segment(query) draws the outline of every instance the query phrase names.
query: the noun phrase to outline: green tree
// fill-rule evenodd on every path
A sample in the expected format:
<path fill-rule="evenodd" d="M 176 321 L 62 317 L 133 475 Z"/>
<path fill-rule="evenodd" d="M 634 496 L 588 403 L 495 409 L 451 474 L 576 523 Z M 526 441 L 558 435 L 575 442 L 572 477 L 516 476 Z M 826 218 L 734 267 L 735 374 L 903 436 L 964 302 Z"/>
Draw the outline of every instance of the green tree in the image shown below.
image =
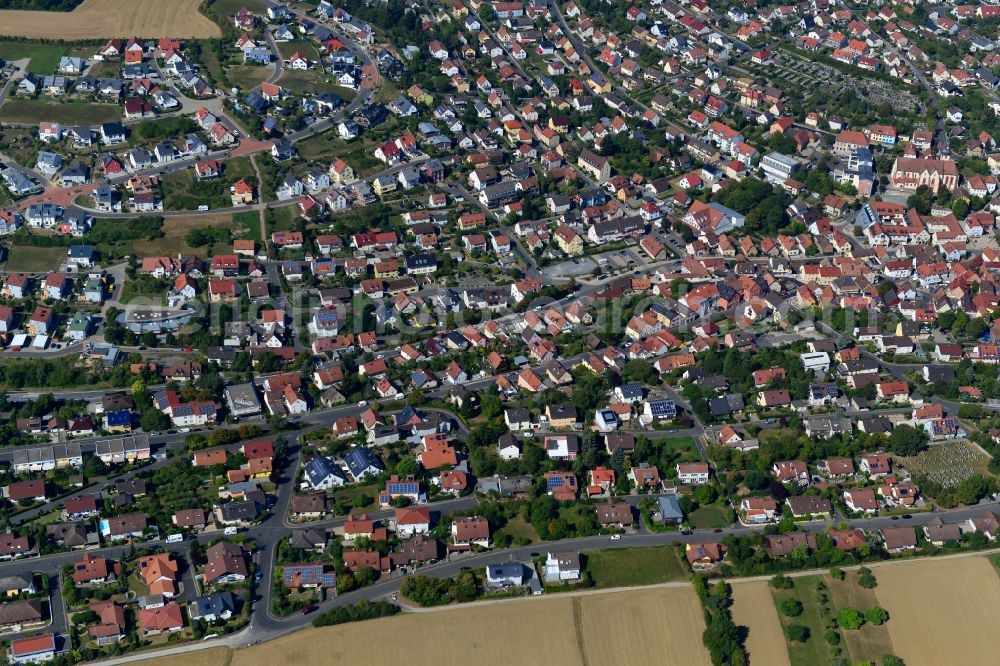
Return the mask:
<path fill-rule="evenodd" d="M 809 628 L 805 626 L 797 624 L 793 624 L 788 626 L 787 630 L 789 639 L 801 643 L 807 641 L 810 636 Z"/>
<path fill-rule="evenodd" d="M 790 577 L 783 575 L 776 575 L 771 579 L 770 584 L 774 589 L 790 589 L 794 587 L 794 582 Z"/>
<path fill-rule="evenodd" d="M 955 499 L 962 504 L 969 505 L 974 504 L 987 495 L 992 490 L 993 485 L 988 479 L 981 475 L 973 475 L 961 481 L 955 489 Z"/>
<path fill-rule="evenodd" d="M 889 618 L 888 612 L 883 608 L 875 606 L 867 610 L 864 615 L 865 621 L 877 626 L 884 624 Z"/>
<path fill-rule="evenodd" d="M 703 644 L 709 652 L 714 664 L 730 663 L 730 656 L 742 651 L 739 629 L 727 613 L 714 613 L 711 617 L 703 634 Z"/>
<path fill-rule="evenodd" d="M 859 571 L 858 584 L 865 589 L 874 589 L 877 585 L 877 581 L 869 568 L 863 566 Z"/>
<path fill-rule="evenodd" d="M 898 456 L 902 456 L 906 457 L 915 455 L 923 449 L 926 443 L 926 433 L 922 430 L 918 430 L 911 425 L 901 424 L 894 428 L 888 442 L 890 451 Z"/>
<path fill-rule="evenodd" d="M 837 623 L 841 628 L 851 630 L 858 630 L 864 623 L 864 617 L 858 610 L 852 607 L 843 607 L 838 612 L 836 618 Z"/>
<path fill-rule="evenodd" d="M 714 503 L 718 497 L 718 493 L 715 487 L 709 484 L 703 484 L 698 486 L 697 486 L 694 492 L 694 497 L 700 505 L 706 505 Z"/>
<path fill-rule="evenodd" d="M 779 605 L 779 609 L 781 613 L 789 617 L 797 617 L 803 613 L 803 606 L 801 602 L 796 599 L 789 598 L 781 601 Z"/>

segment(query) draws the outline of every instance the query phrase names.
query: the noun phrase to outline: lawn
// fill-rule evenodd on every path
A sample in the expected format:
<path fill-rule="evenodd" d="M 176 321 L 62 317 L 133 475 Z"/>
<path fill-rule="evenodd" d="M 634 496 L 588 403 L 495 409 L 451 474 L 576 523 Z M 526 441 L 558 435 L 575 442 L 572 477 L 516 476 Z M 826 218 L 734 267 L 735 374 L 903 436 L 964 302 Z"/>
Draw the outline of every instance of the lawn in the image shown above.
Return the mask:
<path fill-rule="evenodd" d="M 230 185 L 241 178 L 255 182 L 255 177 L 249 157 L 242 157 L 224 162 L 222 176 L 212 180 L 200 181 L 196 180 L 192 169 L 179 170 L 164 175 L 161 180 L 165 208 L 169 210 L 197 210 L 200 205 L 207 205 L 212 209 L 231 206 Z"/>
<path fill-rule="evenodd" d="M 278 83 L 284 88 L 295 93 L 303 94 L 307 92 L 327 92 L 335 94 L 346 103 L 353 99 L 356 94 L 353 90 L 339 86 L 333 79 L 328 79 L 328 75 L 317 68 L 306 70 L 293 70 L 286 68 Z"/>
<path fill-rule="evenodd" d="M 280 55 L 284 60 L 288 60 L 293 54 L 298 53 L 309 60 L 315 62 L 319 60 L 319 54 L 316 48 L 310 40 L 306 39 L 295 39 L 287 42 L 278 42 L 277 44 Z M 291 70 L 286 70 L 285 75 L 291 74 Z"/>
<path fill-rule="evenodd" d="M 499 532 L 509 535 L 514 538 L 520 537 L 532 544 L 538 542 L 539 538 L 533 526 L 529 523 L 521 516 L 517 515 L 510 519 L 506 524 Z"/>
<path fill-rule="evenodd" d="M 31 60 L 27 68 L 30 73 L 43 75 L 55 73 L 60 59 L 67 52 L 64 46 L 53 44 L 45 44 L 34 42 L 24 42 L 0 41 L 0 58 L 7 61 L 14 61 L 27 58 Z"/>
<path fill-rule="evenodd" d="M 5 128 L 2 132 L 2 139 L 0 139 L 0 148 L 4 155 L 21 165 L 32 169 L 36 162 L 38 152 L 44 146 L 34 134 L 36 128 Z"/>
<path fill-rule="evenodd" d="M 823 575 L 794 578 L 794 588 L 787 590 L 771 589 L 775 607 L 779 609 L 778 613 L 783 629 L 793 624 L 803 625 L 809 629 L 810 635 L 806 641 L 801 643 L 786 639 L 791 666 L 811 666 L 830 663 L 829 649 L 823 637 L 825 626 L 819 603 L 816 598 L 816 584 L 827 579 Z M 780 612 L 780 603 L 786 599 L 796 599 L 803 605 L 803 612 L 797 617 L 788 617 Z"/>
<path fill-rule="evenodd" d="M 87 73 L 90 76 L 97 78 L 114 78 L 120 76 L 120 65 L 118 62 L 110 61 L 105 62 L 97 62 L 93 63 Z"/>
<path fill-rule="evenodd" d="M 272 72 L 272 68 L 265 66 L 239 65 L 233 65 L 226 68 L 226 75 L 230 83 L 244 91 L 247 91 L 257 86 L 268 78 Z"/>
<path fill-rule="evenodd" d="M 400 96 L 401 92 L 395 82 L 386 77 L 381 77 L 379 88 L 375 96 L 375 101 L 379 102 L 386 103 L 396 100 Z"/>
<path fill-rule="evenodd" d="M 337 490 L 333 493 L 333 499 L 349 505 L 354 498 L 361 495 L 366 495 L 376 501 L 378 496 L 382 489 L 382 486 L 375 484 L 353 484 Z M 369 504 L 368 506 L 360 509 L 353 509 L 351 513 L 362 513 L 371 511 L 377 507 L 373 504 Z"/>
<path fill-rule="evenodd" d="M 268 209 L 268 232 L 275 231 L 293 231 L 299 229 L 299 209 L 297 205 L 287 205 Z"/>
<path fill-rule="evenodd" d="M 330 130 L 302 141 L 295 145 L 302 159 L 313 161 L 329 162 L 338 157 L 348 163 L 359 177 L 365 177 L 379 171 L 383 168 L 383 164 L 373 156 L 374 149 L 383 142 L 369 140 L 367 134 L 365 139 L 353 141 L 349 143 L 342 140 L 334 131 Z"/>
<path fill-rule="evenodd" d="M 134 304 L 140 304 L 143 306 L 166 306 L 166 293 L 147 293 L 134 291 L 130 289 L 130 284 L 126 282 L 118 302 L 123 305 Z"/>
<path fill-rule="evenodd" d="M 149 587 L 141 580 L 137 574 L 134 573 L 128 576 L 127 581 L 128 588 L 135 593 L 138 598 L 149 594 Z"/>
<path fill-rule="evenodd" d="M 212 214 L 210 215 L 193 215 L 189 217 L 172 217 L 166 218 L 162 230 L 165 236 L 152 240 L 132 240 L 133 251 L 138 257 L 159 256 L 175 256 L 179 254 L 186 256 L 197 254 L 204 256 L 209 246 L 190 247 L 184 238 L 190 229 L 211 227 L 232 229 L 233 218 L 231 214 Z M 231 246 L 227 242 L 226 249 Z"/>
<path fill-rule="evenodd" d="M 697 529 L 710 529 L 726 527 L 730 526 L 733 522 L 733 516 L 730 509 L 717 505 L 704 505 L 689 514 L 688 519 L 692 526 Z"/>
<path fill-rule="evenodd" d="M 682 565 L 675 549 L 671 546 L 658 546 L 654 547 L 609 549 L 585 553 L 586 566 L 585 570 L 591 577 L 596 588 L 624 587 L 650 585 L 683 579 L 687 574 L 686 567 Z"/>
<path fill-rule="evenodd" d="M 696 460 L 700 460 L 700 457 L 695 440 L 689 436 L 669 436 L 660 441 L 667 447 L 684 455 L 685 459 Z"/>
<path fill-rule="evenodd" d="M 84 124 L 91 125 L 121 120 L 122 116 L 120 107 L 116 105 L 81 102 L 52 102 L 37 100 L 8 99 L 0 109 L 0 120 L 9 123 L 35 124 L 42 121 L 48 121 L 74 125 Z"/>
<path fill-rule="evenodd" d="M 198 44 L 200 48 L 199 62 L 203 65 L 209 76 L 213 80 L 220 86 L 225 86 L 228 79 L 224 70 L 223 64 L 219 60 L 210 40 L 198 40 Z M 233 25 L 230 20 L 229 25 Z"/>
<path fill-rule="evenodd" d="M 259 213 L 255 211 L 248 211 L 235 214 L 233 220 L 233 234 L 235 238 L 249 240 L 262 241 L 260 230 L 260 222 Z"/>
<path fill-rule="evenodd" d="M 9 272 L 17 272 L 36 273 L 56 271 L 66 254 L 66 248 L 56 247 L 40 247 L 21 245 L 14 245 L 10 250 L 4 269 Z"/>

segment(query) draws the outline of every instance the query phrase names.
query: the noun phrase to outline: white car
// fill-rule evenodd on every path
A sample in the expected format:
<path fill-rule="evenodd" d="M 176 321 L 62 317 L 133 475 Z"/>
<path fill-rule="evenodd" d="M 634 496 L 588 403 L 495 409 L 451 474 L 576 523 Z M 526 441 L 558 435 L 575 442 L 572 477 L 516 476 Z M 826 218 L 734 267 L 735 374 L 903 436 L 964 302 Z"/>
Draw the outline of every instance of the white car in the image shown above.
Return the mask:
<path fill-rule="evenodd" d="M 623 537 L 619 534 L 613 534 L 615 535 L 611 535 L 610 540 L 614 541 L 619 540 Z"/>

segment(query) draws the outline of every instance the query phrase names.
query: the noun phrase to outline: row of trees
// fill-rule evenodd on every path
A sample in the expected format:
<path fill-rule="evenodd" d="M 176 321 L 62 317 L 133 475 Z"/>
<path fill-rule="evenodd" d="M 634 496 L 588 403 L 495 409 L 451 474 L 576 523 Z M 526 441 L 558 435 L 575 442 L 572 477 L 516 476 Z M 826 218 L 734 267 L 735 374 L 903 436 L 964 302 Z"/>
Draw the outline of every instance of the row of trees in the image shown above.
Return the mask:
<path fill-rule="evenodd" d="M 718 581 L 710 590 L 704 576 L 696 574 L 691 577 L 695 592 L 703 606 L 706 627 L 701 640 L 709 653 L 714 666 L 743 666 L 748 663 L 748 656 L 744 647 L 742 633 L 733 620 L 731 610 L 731 588 L 725 581 Z"/>

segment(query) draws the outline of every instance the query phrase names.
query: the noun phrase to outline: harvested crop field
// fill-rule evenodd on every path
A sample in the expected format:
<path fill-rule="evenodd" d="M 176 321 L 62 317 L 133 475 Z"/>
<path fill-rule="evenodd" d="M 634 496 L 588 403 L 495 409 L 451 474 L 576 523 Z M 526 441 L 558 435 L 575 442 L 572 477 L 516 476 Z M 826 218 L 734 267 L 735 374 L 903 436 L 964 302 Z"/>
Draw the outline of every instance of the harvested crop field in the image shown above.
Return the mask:
<path fill-rule="evenodd" d="M 966 666 L 992 665 L 997 663 L 995 646 L 989 638 L 995 619 L 1000 613 L 1000 581 L 988 560 L 982 556 L 921 561 L 878 568 L 875 572 L 878 582 L 875 592 L 880 603 L 890 614 L 888 626 L 894 651 L 909 666 L 938 666 L 942 664 L 962 664 Z"/>
<path fill-rule="evenodd" d="M 221 36 L 220 28 L 197 10 L 202 0 L 87 0 L 71 12 L 0 10 L 0 35 L 34 38 L 73 40 L 134 36 L 149 38 L 167 37 L 190 38 L 213 38 Z"/>
<path fill-rule="evenodd" d="M 580 596 L 573 598 L 573 611 L 577 642 L 585 656 L 581 664 L 615 664 L 658 663 L 695 665 L 712 663 L 701 642 L 704 620 L 700 603 L 691 588 L 686 587 L 652 588 L 633 592 L 591 596 Z M 608 627 L 628 627 L 629 631 L 608 631 Z"/>
<path fill-rule="evenodd" d="M 780 620 L 774 605 L 768 583 L 764 581 L 742 582 L 734 581 L 732 588 L 733 604 L 732 608 L 733 618 L 737 625 L 747 627 L 748 631 L 746 645 L 751 666 L 789 666 L 789 660 Z"/>
<path fill-rule="evenodd" d="M 333 665 L 362 663 L 373 664 L 413 663 L 464 666 L 472 662 L 483 666 L 517 664 L 542 666 L 629 663 L 711 664 L 707 653 L 701 645 L 703 622 L 700 606 L 689 586 L 580 596 L 558 595 L 405 614 L 394 617 L 301 632 L 233 653 L 231 666 L 287 666 L 317 663 Z M 629 629 L 608 632 L 608 626 Z"/>

